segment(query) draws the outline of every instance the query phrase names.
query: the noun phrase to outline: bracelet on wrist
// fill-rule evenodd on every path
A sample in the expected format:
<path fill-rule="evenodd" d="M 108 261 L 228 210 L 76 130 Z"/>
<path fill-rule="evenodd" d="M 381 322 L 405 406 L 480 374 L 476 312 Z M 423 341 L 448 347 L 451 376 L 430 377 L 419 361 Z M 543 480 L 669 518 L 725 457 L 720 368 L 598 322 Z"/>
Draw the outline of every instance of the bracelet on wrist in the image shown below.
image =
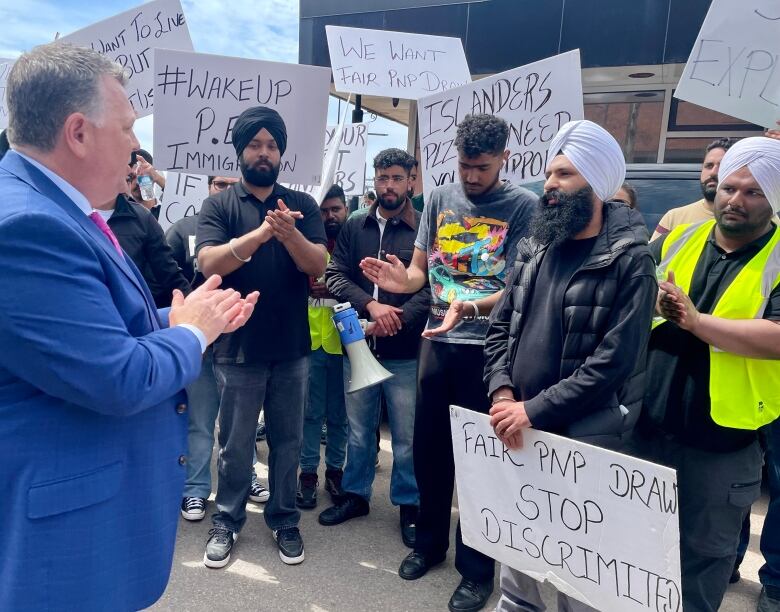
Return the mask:
<path fill-rule="evenodd" d="M 503 402 L 509 401 L 514 402 L 515 400 L 514 398 L 506 396 L 499 396 L 501 397 L 494 398 L 491 403 L 491 405 L 494 405 L 498 403 Z"/>
<path fill-rule="evenodd" d="M 228 243 L 229 248 L 231 253 L 235 258 L 243 263 L 246 263 L 250 261 L 252 257 L 250 256 L 247 258 L 243 258 L 237 254 L 233 244 L 236 238 L 232 238 Z"/>

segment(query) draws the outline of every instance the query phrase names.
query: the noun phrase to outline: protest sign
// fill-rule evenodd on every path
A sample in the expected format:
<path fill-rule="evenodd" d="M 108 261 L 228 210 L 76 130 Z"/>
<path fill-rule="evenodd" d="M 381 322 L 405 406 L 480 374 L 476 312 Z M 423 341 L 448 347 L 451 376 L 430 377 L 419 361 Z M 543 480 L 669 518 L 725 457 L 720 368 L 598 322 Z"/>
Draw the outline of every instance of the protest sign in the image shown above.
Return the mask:
<path fill-rule="evenodd" d="M 326 68 L 186 52 L 156 49 L 154 55 L 156 79 L 154 93 L 155 102 L 154 145 L 155 162 L 158 168 L 206 175 L 241 176 L 232 140 L 232 127 L 241 112 L 256 105 L 274 108 L 285 121 L 287 132 L 287 148 L 282 158 L 279 182 L 320 184 L 322 169 L 322 155 L 327 117 L 330 71 Z"/>
<path fill-rule="evenodd" d="M 558 590 L 599 610 L 614 612 L 681 611 L 681 595 L 677 484 L 674 470 L 622 454 L 531 429 L 523 430 L 523 447 L 517 451 L 509 451 L 495 435 L 488 416 L 451 405 L 450 412 L 461 528 L 465 544 L 539 581 L 549 580 Z"/>
<path fill-rule="evenodd" d="M 509 137 L 507 145 L 510 154 L 501 173 L 501 177 L 517 184 L 532 182 L 543 178 L 547 160 L 547 145 L 566 121 L 584 118 L 579 49 L 569 52 L 488 77 L 458 88 L 424 98 L 418 101 L 418 119 L 422 177 L 426 195 L 436 186 L 459 181 L 457 170 L 457 153 L 454 142 L 458 125 L 466 115 L 486 113 L 502 117 L 509 125 Z"/>
<path fill-rule="evenodd" d="M 676 90 L 675 97 L 765 127 L 776 127 L 775 122 L 780 119 L 780 16 L 780 4 L 775 0 L 746 0 L 740 3 L 729 0 L 713 0 L 695 43 Z"/>
<path fill-rule="evenodd" d="M 0 130 L 5 129 L 8 125 L 8 110 L 6 96 L 6 84 L 8 75 L 13 65 L 13 61 L 7 61 L 0 64 Z"/>
<path fill-rule="evenodd" d="M 346 196 L 362 194 L 365 181 L 367 135 L 368 125 L 363 123 L 357 124 L 344 124 L 341 136 L 341 141 L 335 152 L 336 156 L 336 167 L 332 182 L 341 186 L 344 190 Z M 339 125 L 329 125 L 326 129 L 326 139 L 323 157 L 325 166 L 328 159 L 328 153 L 332 150 L 333 142 L 337 134 Z M 290 188 L 306 192 L 313 195 L 318 191 L 314 185 L 290 184 Z"/>
<path fill-rule="evenodd" d="M 163 230 L 167 231 L 172 224 L 185 217 L 192 216 L 199 213 L 203 201 L 208 195 L 208 176 L 172 172 L 168 172 L 166 178 L 166 188 L 162 196 L 158 221 Z"/>
<path fill-rule="evenodd" d="M 433 93 L 447 90 L 471 82 L 471 77 L 461 40 L 457 38 L 327 25 L 326 32 L 335 88 L 339 92 L 372 95 L 415 100 Z"/>
<path fill-rule="evenodd" d="M 126 87 L 128 98 L 139 118 L 153 113 L 153 98 L 154 76 L 152 61 L 153 48 L 192 50 L 193 46 L 179 0 L 155 0 L 94 24 L 57 40 L 79 46 L 89 47 L 109 57 L 124 67 L 129 79 Z"/>

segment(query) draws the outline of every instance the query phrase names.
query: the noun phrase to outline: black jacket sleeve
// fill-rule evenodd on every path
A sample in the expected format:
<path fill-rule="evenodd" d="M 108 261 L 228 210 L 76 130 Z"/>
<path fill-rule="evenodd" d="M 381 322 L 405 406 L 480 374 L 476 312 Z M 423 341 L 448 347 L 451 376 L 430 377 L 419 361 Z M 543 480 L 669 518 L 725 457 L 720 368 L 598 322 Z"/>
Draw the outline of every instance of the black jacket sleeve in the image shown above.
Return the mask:
<path fill-rule="evenodd" d="M 514 308 L 515 283 L 519 275 L 519 267 L 523 264 L 516 264 L 509 273 L 503 294 L 491 313 L 484 348 L 484 382 L 490 397 L 499 388 L 506 386 L 512 387 L 510 359 L 508 343 L 511 318 Z"/>
<path fill-rule="evenodd" d="M 335 247 L 326 270 L 326 284 L 329 292 L 340 302 L 350 302 L 359 314 L 365 313 L 366 305 L 373 300 L 373 296 L 365 292 L 361 287 L 351 280 L 353 270 L 350 259 L 351 241 L 351 236 L 356 224 L 348 220 L 341 229 L 337 238 Z"/>
<path fill-rule="evenodd" d="M 427 320 L 430 309 L 431 299 L 429 284 L 426 284 L 407 301 L 401 306 L 403 312 L 400 318 L 404 326 L 415 327 L 417 326 L 424 327 Z"/>
<path fill-rule="evenodd" d="M 603 409 L 613 395 L 632 373 L 637 361 L 649 339 L 657 289 L 652 257 L 645 251 L 631 263 L 620 286 L 604 337 L 594 352 L 569 377 L 546 389 L 538 395 L 525 402 L 525 409 L 533 427 L 544 430 L 557 430 L 567 426 L 598 410 Z"/>
<path fill-rule="evenodd" d="M 191 291 L 190 284 L 175 260 L 172 250 L 166 241 L 161 227 L 151 214 L 147 218 L 146 238 L 144 246 L 146 259 L 160 287 L 160 296 L 155 295 L 155 301 L 161 301 L 170 306 L 171 295 L 174 289 L 179 289 L 186 295 Z"/>
<path fill-rule="evenodd" d="M 187 254 L 188 246 L 187 241 L 178 227 L 175 223 L 165 234 L 166 243 L 170 246 L 173 257 L 185 278 L 191 283 L 193 279 L 194 273 L 192 266 L 187 264 Z"/>

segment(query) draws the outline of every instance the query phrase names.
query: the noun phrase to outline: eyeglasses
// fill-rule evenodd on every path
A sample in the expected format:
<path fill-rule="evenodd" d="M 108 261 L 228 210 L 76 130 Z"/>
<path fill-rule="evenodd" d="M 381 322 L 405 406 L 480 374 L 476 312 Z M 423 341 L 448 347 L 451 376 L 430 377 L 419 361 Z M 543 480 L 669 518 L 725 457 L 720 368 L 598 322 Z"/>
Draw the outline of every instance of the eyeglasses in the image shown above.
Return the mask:
<path fill-rule="evenodd" d="M 212 181 L 212 185 L 218 190 L 223 190 L 231 186 L 233 183 L 225 181 Z"/>
<path fill-rule="evenodd" d="M 409 177 L 403 176 L 394 176 L 390 177 L 384 176 L 374 177 L 374 181 L 376 185 L 384 186 L 390 183 L 396 184 L 400 184 L 407 181 Z"/>

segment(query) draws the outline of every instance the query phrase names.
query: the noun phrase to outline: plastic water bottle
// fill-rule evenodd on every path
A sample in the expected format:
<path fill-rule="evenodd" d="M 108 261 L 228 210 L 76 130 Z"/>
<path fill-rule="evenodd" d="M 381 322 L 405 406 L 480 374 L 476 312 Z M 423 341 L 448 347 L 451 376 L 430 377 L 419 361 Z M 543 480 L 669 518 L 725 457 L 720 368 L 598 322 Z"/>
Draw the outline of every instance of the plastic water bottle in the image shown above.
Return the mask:
<path fill-rule="evenodd" d="M 151 200 L 155 199 L 154 190 L 154 183 L 150 175 L 141 175 L 137 178 L 142 200 Z"/>

